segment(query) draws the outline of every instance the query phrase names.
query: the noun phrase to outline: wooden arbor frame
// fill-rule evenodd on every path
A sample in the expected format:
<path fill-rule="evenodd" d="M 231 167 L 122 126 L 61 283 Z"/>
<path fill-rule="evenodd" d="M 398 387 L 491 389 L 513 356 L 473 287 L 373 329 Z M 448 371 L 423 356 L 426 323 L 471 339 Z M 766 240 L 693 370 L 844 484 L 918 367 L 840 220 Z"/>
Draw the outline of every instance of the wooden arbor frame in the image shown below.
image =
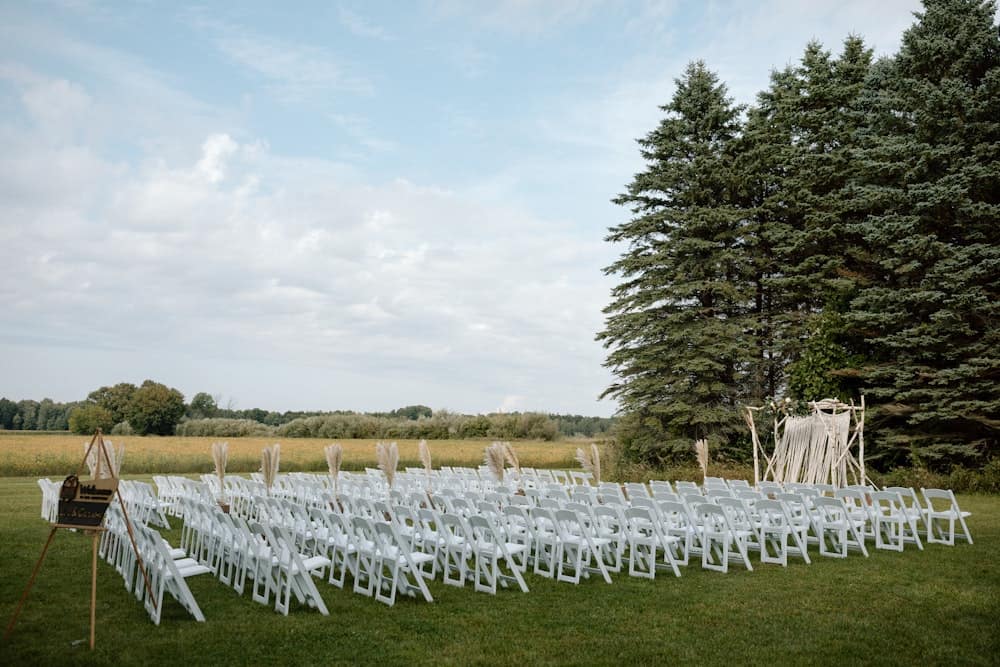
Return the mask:
<path fill-rule="evenodd" d="M 769 452 L 757 430 L 754 414 L 766 408 L 745 406 L 744 418 L 750 430 L 753 446 L 755 483 L 766 481 L 801 483 L 825 483 L 840 487 L 853 483 L 863 484 L 872 482 L 865 472 L 864 450 L 865 400 L 863 395 L 858 405 L 833 399 L 809 402 L 810 414 L 806 416 L 796 416 L 776 411 L 773 422 L 773 445 Z"/>

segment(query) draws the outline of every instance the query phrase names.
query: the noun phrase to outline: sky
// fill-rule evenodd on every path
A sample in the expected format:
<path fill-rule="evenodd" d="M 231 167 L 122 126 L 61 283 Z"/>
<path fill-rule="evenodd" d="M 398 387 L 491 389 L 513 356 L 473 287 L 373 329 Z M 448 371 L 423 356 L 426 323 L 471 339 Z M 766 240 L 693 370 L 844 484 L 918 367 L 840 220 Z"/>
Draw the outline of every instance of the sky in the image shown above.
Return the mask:
<path fill-rule="evenodd" d="M 811 38 L 837 53 L 848 34 L 861 35 L 879 56 L 893 54 L 920 4 L 915 0 L 628 0 L 435 0 L 348 2 L 24 2 L 0 0 L 0 397 L 72 401 L 103 385 L 156 379 L 191 396 L 205 391 L 233 409 L 383 411 L 417 403 L 467 413 L 527 410 L 609 416 L 618 406 L 597 396 L 613 381 L 596 338 L 615 280 L 601 271 L 625 250 L 602 240 L 629 212 L 610 202 L 644 166 L 634 141 L 655 128 L 687 62 L 700 58 L 725 81 L 736 103 L 752 103 L 773 69 L 796 63 Z"/>

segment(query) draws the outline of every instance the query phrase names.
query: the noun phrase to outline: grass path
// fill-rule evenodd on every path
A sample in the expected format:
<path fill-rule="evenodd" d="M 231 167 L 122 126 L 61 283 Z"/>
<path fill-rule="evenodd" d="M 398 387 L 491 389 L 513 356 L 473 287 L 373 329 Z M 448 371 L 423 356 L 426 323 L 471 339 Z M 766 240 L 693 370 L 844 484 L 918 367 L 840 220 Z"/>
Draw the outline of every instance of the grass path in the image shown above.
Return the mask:
<path fill-rule="evenodd" d="M 816 557 L 811 567 L 795 561 L 788 568 L 754 563 L 754 573 L 735 569 L 725 575 L 688 566 L 680 579 L 659 575 L 654 582 L 616 575 L 612 586 L 592 579 L 575 586 L 528 575 L 529 594 L 505 590 L 495 597 L 431 582 L 432 605 L 404 599 L 392 609 L 365 597 L 320 583 L 331 616 L 296 607 L 284 618 L 204 575 L 188 581 L 208 621 L 196 624 L 173 599 L 166 604 L 161 627 L 153 626 L 139 603 L 125 591 L 115 570 L 103 562 L 99 563 L 97 651 L 88 652 L 89 539 L 60 530 L 11 641 L 0 645 L 0 664 L 179 665 L 481 664 L 486 665 L 585 664 L 589 665 L 744 664 L 1000 664 L 1000 497 L 960 496 L 961 505 L 974 513 L 969 523 L 975 545 L 929 546 L 922 552 L 909 547 L 905 553 L 873 552 L 869 560 L 855 554 L 843 561 Z M 0 617 L 6 625 L 49 530 L 39 516 L 40 494 L 33 478 L 0 478 Z M 177 521 L 167 535 L 176 545 L 180 536 Z"/>

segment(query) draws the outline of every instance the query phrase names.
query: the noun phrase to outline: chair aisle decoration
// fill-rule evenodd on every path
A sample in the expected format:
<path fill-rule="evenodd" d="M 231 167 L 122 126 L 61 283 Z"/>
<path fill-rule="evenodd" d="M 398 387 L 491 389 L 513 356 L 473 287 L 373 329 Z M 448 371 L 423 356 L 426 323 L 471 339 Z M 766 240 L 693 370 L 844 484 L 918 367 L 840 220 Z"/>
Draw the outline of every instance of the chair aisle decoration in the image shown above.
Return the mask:
<path fill-rule="evenodd" d="M 214 442 L 212 445 L 212 456 L 215 469 L 215 474 L 218 480 L 218 484 L 217 495 L 219 504 L 227 513 L 230 509 L 229 500 L 226 495 L 225 480 L 225 472 L 228 460 L 228 442 Z"/>

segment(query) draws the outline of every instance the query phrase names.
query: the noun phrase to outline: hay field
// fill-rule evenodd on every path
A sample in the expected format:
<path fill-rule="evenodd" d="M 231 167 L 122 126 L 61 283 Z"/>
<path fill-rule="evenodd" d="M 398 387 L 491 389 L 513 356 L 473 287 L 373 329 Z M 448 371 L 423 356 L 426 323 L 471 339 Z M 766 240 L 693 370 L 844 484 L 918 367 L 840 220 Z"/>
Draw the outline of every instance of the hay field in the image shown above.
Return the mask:
<path fill-rule="evenodd" d="M 107 436 L 116 445 L 123 443 L 127 446 L 122 474 L 208 472 L 212 471 L 211 442 L 226 440 L 229 444 L 228 472 L 243 473 L 259 470 L 261 449 L 278 441 L 281 445 L 281 471 L 326 471 L 323 447 L 335 441 L 328 439 L 313 439 Z M 89 442 L 90 437 L 61 433 L 0 432 L 0 476 L 65 475 L 75 470 L 82 460 L 83 443 Z M 559 442 L 517 441 L 512 443 L 523 466 L 577 468 L 573 454 L 582 441 L 567 440 Z M 484 451 L 490 441 L 478 440 L 429 440 L 434 466 L 477 466 L 482 464 Z M 344 448 L 344 469 L 361 469 L 375 466 L 375 440 L 337 440 Z M 397 440 L 400 453 L 400 468 L 419 465 L 416 440 Z"/>

